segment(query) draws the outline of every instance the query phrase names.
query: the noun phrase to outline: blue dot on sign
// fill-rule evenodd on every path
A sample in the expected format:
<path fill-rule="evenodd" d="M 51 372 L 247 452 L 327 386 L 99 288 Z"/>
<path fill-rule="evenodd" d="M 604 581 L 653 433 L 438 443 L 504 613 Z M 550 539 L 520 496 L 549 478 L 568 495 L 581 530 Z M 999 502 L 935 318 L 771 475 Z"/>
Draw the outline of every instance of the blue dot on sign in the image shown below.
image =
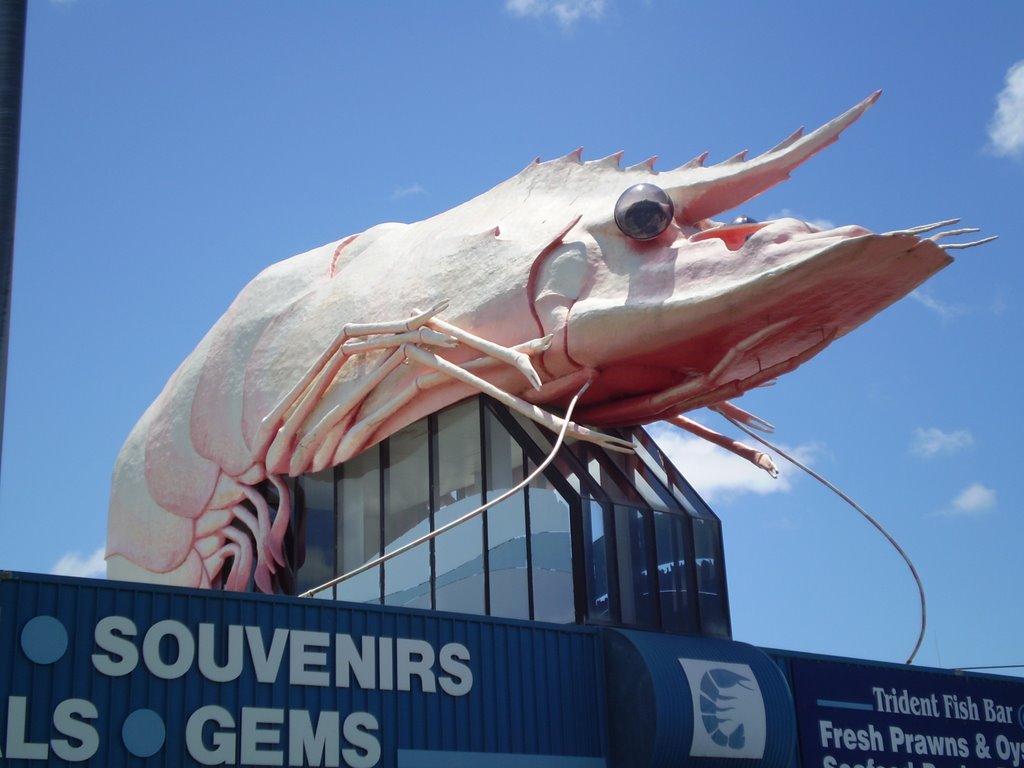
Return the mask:
<path fill-rule="evenodd" d="M 122 729 L 122 739 L 125 746 L 130 753 L 141 758 L 149 757 L 157 753 L 162 747 L 165 741 L 166 731 L 164 723 L 159 714 L 149 709 L 140 709 L 133 712 L 125 719 Z"/>
<path fill-rule="evenodd" d="M 38 664 L 51 664 L 62 658 L 68 647 L 68 637 L 66 629 L 62 623 L 53 616 L 43 615 L 35 617 L 26 623 L 21 634 L 21 644 L 23 652 L 32 661 Z"/>

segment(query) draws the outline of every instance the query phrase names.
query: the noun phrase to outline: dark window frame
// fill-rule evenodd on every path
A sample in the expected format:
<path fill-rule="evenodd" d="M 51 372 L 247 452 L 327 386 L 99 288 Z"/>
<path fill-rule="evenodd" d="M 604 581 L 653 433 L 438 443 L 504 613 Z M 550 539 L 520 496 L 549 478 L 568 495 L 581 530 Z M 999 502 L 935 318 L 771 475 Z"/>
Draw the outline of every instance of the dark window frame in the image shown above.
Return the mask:
<path fill-rule="evenodd" d="M 568 506 L 573 613 L 575 623 L 626 626 L 665 632 L 732 637 L 721 522 L 646 431 L 639 427 L 609 431 L 633 442 L 641 450 L 635 455 L 612 455 L 595 445 L 569 439 L 543 473 L 544 479 Z M 485 395 L 475 397 L 480 456 L 480 498 L 486 504 L 491 483 L 491 428 L 503 429 L 522 458 L 520 480 L 546 459 L 556 437 L 548 430 L 528 421 Z M 388 548 L 386 518 L 391 468 L 390 437 L 367 449 L 376 453 L 378 557 Z M 438 412 L 425 417 L 427 446 L 428 530 L 436 531 L 437 493 L 441 463 Z M 290 562 L 297 564 L 291 589 L 300 583 L 305 545 L 300 539 L 306 530 L 302 477 L 290 482 L 293 510 L 289 533 Z M 535 619 L 533 528 L 530 485 L 520 491 L 525 534 L 526 608 L 530 621 Z M 487 510 L 481 514 L 481 560 L 484 615 L 492 615 L 490 529 Z M 588 575 L 597 557 L 603 557 L 608 603 L 607 617 L 600 614 Z M 334 467 L 334 570 L 339 568 L 341 519 L 339 484 L 344 477 L 344 464 Z M 641 603 L 650 603 L 651 619 L 623 622 L 623 584 L 632 582 L 634 610 L 639 618 Z M 425 544 L 428 548 L 429 607 L 437 610 L 437 558 L 434 538 Z M 659 536 L 668 536 L 673 559 L 671 580 L 660 573 Z M 386 568 L 378 566 L 378 593 L 373 602 L 386 604 Z M 666 614 L 665 590 L 678 592 L 683 609 Z M 604 533 L 594 542 L 590 533 L 591 514 L 599 514 Z M 702 563 L 697 562 L 697 526 L 710 554 L 702 551 Z M 619 571 L 621 560 L 633 570 L 629 581 Z M 659 530 L 658 515 L 669 516 L 663 532 Z M 619 533 L 631 536 L 621 544 L 630 551 L 619 550 Z M 639 478 L 650 490 L 638 489 L 633 477 Z M 598 467 L 598 478 L 590 473 L 594 461 Z M 616 516 L 636 514 L 622 522 Z M 710 567 L 710 580 L 700 572 Z M 599 540 L 604 554 L 593 549 Z M 330 596 L 336 599 L 337 590 L 331 587 Z M 465 400 L 451 407 L 467 407 Z"/>

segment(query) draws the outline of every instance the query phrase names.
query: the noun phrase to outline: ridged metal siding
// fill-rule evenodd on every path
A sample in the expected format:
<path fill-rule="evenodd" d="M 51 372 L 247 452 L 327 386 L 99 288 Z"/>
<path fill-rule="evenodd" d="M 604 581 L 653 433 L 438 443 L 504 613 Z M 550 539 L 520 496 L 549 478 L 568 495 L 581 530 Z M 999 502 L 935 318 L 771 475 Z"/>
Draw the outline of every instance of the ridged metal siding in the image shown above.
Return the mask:
<path fill-rule="evenodd" d="M 184 747 L 187 717 L 204 705 L 217 704 L 232 713 L 239 731 L 241 707 L 267 707 L 310 711 L 314 725 L 319 711 L 370 712 L 378 719 L 382 766 L 395 766 L 396 750 L 435 750 L 601 757 L 605 752 L 605 711 L 602 652 L 598 635 L 587 628 L 567 628 L 380 607 L 190 590 L 22 574 L 2 574 L 0 582 L 0 672 L 0 749 L 4 749 L 9 696 L 28 697 L 28 742 L 42 742 L 62 737 L 51 724 L 54 707 L 67 698 L 88 699 L 98 708 L 99 748 L 88 762 L 75 765 L 197 766 Z M 138 626 L 137 647 L 148 628 L 166 618 L 183 623 L 197 636 L 199 624 L 259 626 L 268 647 L 274 628 L 349 634 L 358 641 L 361 635 L 428 640 L 437 653 L 446 643 L 457 642 L 469 648 L 473 687 L 464 696 L 422 692 L 416 679 L 410 692 L 289 684 L 287 650 L 275 683 L 257 683 L 247 649 L 242 675 L 232 682 L 212 683 L 200 675 L 196 663 L 179 679 L 163 680 L 146 671 L 142 661 L 132 673 L 115 678 L 97 672 L 91 658 L 97 649 L 92 634 L 98 620 L 113 615 L 128 617 Z M 69 631 L 68 651 L 52 663 L 36 663 L 27 658 L 20 639 L 26 624 L 37 616 L 53 616 Z M 144 707 L 161 715 L 167 730 L 163 749 L 144 760 L 126 753 L 121 730 L 127 716 Z M 287 717 L 280 736 L 284 764 L 288 764 Z M 6 751 L 0 765 L 36 765 L 40 762 L 12 760 Z M 326 664 L 334 681 L 333 642 Z M 66 765 L 50 749 L 49 764 Z"/>

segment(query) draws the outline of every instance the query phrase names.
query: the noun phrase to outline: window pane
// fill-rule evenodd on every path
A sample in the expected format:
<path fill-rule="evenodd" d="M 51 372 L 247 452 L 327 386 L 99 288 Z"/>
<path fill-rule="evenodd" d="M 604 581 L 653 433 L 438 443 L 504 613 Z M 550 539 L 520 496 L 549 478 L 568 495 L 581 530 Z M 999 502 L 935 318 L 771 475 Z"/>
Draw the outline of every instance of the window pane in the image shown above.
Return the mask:
<path fill-rule="evenodd" d="M 627 478 L 626 482 L 632 484 L 632 490 L 640 495 L 644 503 L 635 505 L 640 507 L 645 505 L 658 510 L 682 510 L 681 506 L 664 485 L 662 478 L 666 477 L 663 470 L 649 463 L 649 455 L 640 444 L 633 442 L 638 448 L 636 453 L 630 454 L 614 452 L 607 452 L 606 457 L 615 464 Z"/>
<path fill-rule="evenodd" d="M 585 559 L 588 601 L 588 619 L 600 622 L 609 622 L 613 620 L 613 597 L 610 592 L 608 545 L 608 538 L 605 534 L 605 510 L 601 504 L 593 500 L 582 499 L 583 511 Z"/>
<path fill-rule="evenodd" d="M 572 549 L 570 530 L 570 505 L 547 481 L 542 474 L 532 481 L 529 487 L 530 546 L 532 561 L 532 585 L 534 600 L 534 618 L 539 621 L 562 623 L 572 623 L 576 620 L 574 599 Z"/>
<path fill-rule="evenodd" d="M 473 398 L 437 414 L 437 472 L 435 504 L 435 527 L 440 527 L 472 511 L 482 504 L 482 485 L 480 452 L 479 399 Z M 483 523 L 484 516 L 480 515 L 435 538 L 436 609 L 466 613 L 483 614 L 485 610 L 484 594 Z"/>
<path fill-rule="evenodd" d="M 430 529 L 428 445 L 427 438 L 427 419 L 421 419 L 392 435 L 388 441 L 388 460 L 385 503 L 385 553 L 393 551 L 429 533 Z M 424 543 L 385 563 L 385 604 L 430 608 L 430 543 Z"/>
<path fill-rule="evenodd" d="M 727 637 L 730 633 L 724 586 L 724 571 L 720 548 L 719 529 L 716 521 L 705 519 L 693 519 L 693 525 L 701 626 L 702 634 Z"/>
<path fill-rule="evenodd" d="M 515 412 L 511 412 L 512 416 L 527 435 L 546 456 L 550 453 L 556 440 L 556 436 L 543 429 L 533 421 Z M 576 492 L 580 494 L 583 483 L 574 466 L 567 458 L 570 454 L 571 447 L 575 438 L 567 437 L 555 460 L 551 464 L 560 475 L 565 478 Z"/>
<path fill-rule="evenodd" d="M 656 449 L 650 436 L 641 428 L 634 428 L 629 435 L 634 446 L 635 453 L 643 463 L 651 469 L 659 480 L 668 487 L 670 481 L 661 460 L 662 456 L 660 451 Z"/>
<path fill-rule="evenodd" d="M 341 465 L 338 493 L 339 505 L 338 543 L 337 547 L 339 559 L 338 575 L 349 572 L 380 556 L 380 526 L 381 522 L 379 448 L 375 446 Z M 355 602 L 380 602 L 380 565 L 341 583 L 336 587 L 337 599 Z"/>
<path fill-rule="evenodd" d="M 690 521 L 678 515 L 654 512 L 654 516 L 663 629 L 674 631 L 695 633 L 697 629 L 695 612 L 688 587 L 689 576 L 686 565 L 686 538 Z"/>
<path fill-rule="evenodd" d="M 595 445 L 580 441 L 571 446 L 572 453 L 577 456 L 586 467 L 591 479 L 611 502 L 632 506 L 642 506 L 643 502 L 638 492 L 627 481 L 627 476 L 612 458 L 612 454 Z M 615 459 L 626 456 L 623 454 L 616 454 Z"/>
<path fill-rule="evenodd" d="M 648 554 L 648 536 L 644 512 L 638 509 L 615 504 L 614 510 L 615 518 L 617 559 L 622 623 L 629 625 L 656 628 L 657 618 L 653 592 L 654 579 L 651 572 Z"/>
<path fill-rule="evenodd" d="M 488 520 L 490 615 L 512 618 L 529 619 L 529 588 L 525 505 L 526 493 L 525 488 L 487 511 Z M 523 449 L 515 442 L 489 410 L 485 410 L 485 437 L 487 468 L 487 499 L 494 500 L 523 480 Z"/>
<path fill-rule="evenodd" d="M 298 514 L 304 518 L 305 555 L 297 574 L 297 593 L 319 586 L 334 578 L 335 573 L 334 492 L 334 470 L 331 468 L 320 472 L 307 474 L 298 478 L 297 502 Z M 317 593 L 316 597 L 326 599 L 333 598 L 333 587 Z"/>
<path fill-rule="evenodd" d="M 676 500 L 692 515 L 717 520 L 714 514 L 669 460 L 662 450 L 642 428 L 638 427 L 632 431 L 633 442 L 638 456 L 671 491 Z"/>

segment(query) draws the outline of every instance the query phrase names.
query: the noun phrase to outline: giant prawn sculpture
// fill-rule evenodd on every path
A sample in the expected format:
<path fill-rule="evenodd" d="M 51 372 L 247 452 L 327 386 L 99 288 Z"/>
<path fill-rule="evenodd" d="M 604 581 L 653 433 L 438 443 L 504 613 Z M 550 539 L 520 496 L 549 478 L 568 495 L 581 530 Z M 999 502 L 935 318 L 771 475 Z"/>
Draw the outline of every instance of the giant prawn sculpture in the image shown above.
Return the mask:
<path fill-rule="evenodd" d="M 669 420 L 776 472 L 768 456 L 714 432 L 681 415 L 706 406 L 758 428 L 767 426 L 728 401 L 799 366 L 953 261 L 946 250 L 988 241 L 939 246 L 941 237 L 977 230 L 950 230 L 922 237 L 955 221 L 880 234 L 852 225 L 824 231 L 797 219 L 723 224 L 711 220 L 787 178 L 792 169 L 831 143 L 878 98 L 877 93 L 807 136 L 801 130 L 752 160 L 744 153 L 706 168 L 703 155 L 673 171 L 655 173 L 653 160 L 622 169 L 619 154 L 584 163 L 578 151 L 551 162 L 536 162 L 486 193 L 439 215 L 413 224 L 383 224 L 273 265 L 252 280 L 180 367 L 128 437 L 114 468 L 107 549 L 108 573 L 113 578 L 206 587 L 275 589 L 276 574 L 289 567 L 283 549 L 291 507 L 287 478 L 337 465 L 413 421 L 480 391 L 554 430 L 564 425 L 556 413 L 585 382 L 591 382 L 567 433 L 623 451 L 631 445 L 596 429 Z M 259 489 L 275 487 L 276 510 Z"/>

